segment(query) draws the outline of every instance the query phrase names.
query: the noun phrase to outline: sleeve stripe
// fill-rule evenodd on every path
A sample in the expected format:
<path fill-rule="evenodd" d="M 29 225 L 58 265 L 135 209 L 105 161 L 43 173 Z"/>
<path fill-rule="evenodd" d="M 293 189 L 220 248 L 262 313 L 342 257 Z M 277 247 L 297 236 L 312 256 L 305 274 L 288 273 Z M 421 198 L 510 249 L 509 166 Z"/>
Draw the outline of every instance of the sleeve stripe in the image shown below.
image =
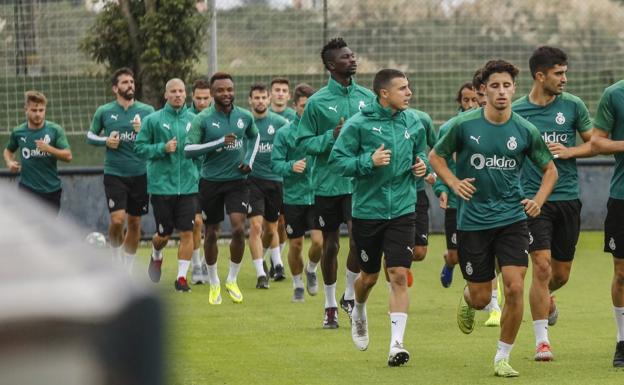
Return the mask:
<path fill-rule="evenodd" d="M 99 136 L 91 131 L 88 131 L 87 136 L 88 139 L 93 141 L 105 143 L 107 139 L 107 137 L 105 136 Z"/>
<path fill-rule="evenodd" d="M 188 144 L 184 147 L 184 151 L 186 152 L 190 152 L 203 150 L 212 148 L 224 143 L 224 137 L 222 137 L 218 139 L 213 141 L 201 144 Z"/>
<path fill-rule="evenodd" d="M 254 161 L 259 148 L 260 136 L 258 133 L 256 140 L 249 163 L 249 167 L 252 168 L 253 166 Z"/>

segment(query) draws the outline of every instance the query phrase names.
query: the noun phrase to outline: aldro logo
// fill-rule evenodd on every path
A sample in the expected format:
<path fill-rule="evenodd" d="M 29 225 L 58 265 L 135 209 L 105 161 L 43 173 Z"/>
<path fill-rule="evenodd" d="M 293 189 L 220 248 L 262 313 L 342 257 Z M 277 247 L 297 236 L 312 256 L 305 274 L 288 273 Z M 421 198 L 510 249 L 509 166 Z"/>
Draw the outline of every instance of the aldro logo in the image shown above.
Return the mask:
<path fill-rule="evenodd" d="M 236 151 L 242 149 L 243 145 L 243 140 L 242 138 L 240 139 L 236 139 L 234 143 L 223 147 L 226 151 Z"/>
<path fill-rule="evenodd" d="M 122 141 L 130 142 L 134 142 L 136 139 L 137 134 L 136 133 L 135 131 L 129 131 L 121 133 L 120 132 L 119 139 Z"/>
<path fill-rule="evenodd" d="M 568 137 L 569 136 L 565 133 L 549 132 L 544 132 L 542 135 L 542 139 L 543 139 L 545 143 L 567 143 Z"/>
<path fill-rule="evenodd" d="M 261 153 L 270 153 L 272 152 L 273 144 L 272 144 L 268 142 L 261 142 L 259 145 L 258 152 Z"/>
<path fill-rule="evenodd" d="M 480 153 L 476 153 L 471 156 L 470 161 L 470 165 L 474 167 L 476 170 L 480 170 L 486 167 L 490 169 L 507 170 L 515 169 L 517 165 L 517 161 L 515 159 L 511 159 L 504 156 L 499 156 L 495 155 L 492 157 L 487 157 Z"/>

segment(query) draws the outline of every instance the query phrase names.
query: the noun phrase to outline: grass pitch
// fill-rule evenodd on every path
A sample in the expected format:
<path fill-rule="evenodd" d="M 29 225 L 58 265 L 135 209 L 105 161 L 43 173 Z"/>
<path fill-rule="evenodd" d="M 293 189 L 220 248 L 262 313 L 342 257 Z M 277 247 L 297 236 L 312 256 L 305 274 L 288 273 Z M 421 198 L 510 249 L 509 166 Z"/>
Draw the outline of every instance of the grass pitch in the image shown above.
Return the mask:
<path fill-rule="evenodd" d="M 366 352 L 357 351 L 351 340 L 349 323 L 345 313 L 340 310 L 340 329 L 322 330 L 324 299 L 321 285 L 319 295 L 311 297 L 306 294 L 305 303 L 291 303 L 292 283 L 289 271 L 284 282 L 272 282 L 269 290 L 255 290 L 255 273 L 247 250 L 238 281 L 244 296 L 244 304 L 236 305 L 231 302 L 223 286 L 228 269 L 229 248 L 220 246 L 219 274 L 222 281 L 223 304 L 216 306 L 208 305 L 208 289 L 206 285 L 192 286 L 192 294 L 177 293 L 172 289 L 177 268 L 175 248 L 166 249 L 162 280 L 159 287 L 167 307 L 167 383 L 177 385 L 211 384 L 480 384 L 511 382 L 518 384 L 624 384 L 624 371 L 611 367 L 615 343 L 615 329 L 610 294 L 613 262 L 611 256 L 602 252 L 602 232 L 584 232 L 580 237 L 570 282 L 556 294 L 560 313 L 559 322 L 549 330 L 556 361 L 548 363 L 534 363 L 534 337 L 528 303 L 529 270 L 525 284 L 525 315 L 511 358 L 512 366 L 521 373 L 518 379 L 501 379 L 493 376 L 493 361 L 499 329 L 482 326 L 488 314 L 478 311 L 475 331 L 470 335 L 461 334 L 456 324 L 455 311 L 463 285 L 460 271 L 456 268 L 452 286 L 445 290 L 439 281 L 444 241 L 442 236 L 432 235 L 427 258 L 422 262 L 412 264 L 415 282 L 410 291 L 411 304 L 404 343 L 412 356 L 405 367 L 389 368 L 386 363 L 390 337 L 387 310 L 388 289 L 382 281 L 374 288 L 368 306 L 370 345 Z M 339 260 L 338 298 L 344 290 L 344 265 L 347 249 L 346 239 L 342 239 Z M 135 267 L 135 275 L 145 274 L 149 249 L 143 248 Z"/>

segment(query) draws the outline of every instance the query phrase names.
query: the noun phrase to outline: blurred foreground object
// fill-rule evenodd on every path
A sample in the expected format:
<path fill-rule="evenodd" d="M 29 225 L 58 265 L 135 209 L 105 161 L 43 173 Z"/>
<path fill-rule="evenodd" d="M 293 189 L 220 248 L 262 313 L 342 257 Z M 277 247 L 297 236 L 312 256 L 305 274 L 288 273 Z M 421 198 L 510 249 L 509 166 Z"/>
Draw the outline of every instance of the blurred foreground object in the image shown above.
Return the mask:
<path fill-rule="evenodd" d="M 54 385 L 127 384 L 159 385 L 163 383 L 163 320 L 161 304 L 155 294 L 141 284 L 133 281 L 125 272 L 112 269 L 107 251 L 96 249 L 84 242 L 84 233 L 72 224 L 54 216 L 47 208 L 10 188 L 6 183 L 0 182 L 0 264 L 0 376 L 2 384 Z"/>

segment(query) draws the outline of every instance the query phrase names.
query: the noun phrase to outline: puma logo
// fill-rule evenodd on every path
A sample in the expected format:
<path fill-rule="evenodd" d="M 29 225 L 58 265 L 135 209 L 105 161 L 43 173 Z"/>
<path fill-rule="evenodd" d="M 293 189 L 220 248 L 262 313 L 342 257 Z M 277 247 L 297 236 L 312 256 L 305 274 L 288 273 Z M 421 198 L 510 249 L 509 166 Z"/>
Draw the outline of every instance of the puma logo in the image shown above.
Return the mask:
<path fill-rule="evenodd" d="M 333 107 L 331 106 L 329 106 L 328 109 L 334 111 L 336 113 L 338 113 L 337 109 L 337 105 Z"/>
<path fill-rule="evenodd" d="M 212 122 L 212 126 L 219 128 L 220 128 L 220 123 L 218 122 Z"/>
<path fill-rule="evenodd" d="M 380 134 L 382 133 L 381 128 L 382 127 L 377 128 L 379 127 L 372 127 L 372 131 L 375 131 L 379 133 Z"/>
<path fill-rule="evenodd" d="M 110 117 L 112 119 L 116 121 L 118 120 L 118 115 L 111 114 Z"/>
<path fill-rule="evenodd" d="M 167 129 L 168 130 L 170 130 L 170 125 L 166 123 L 163 123 L 163 127 Z"/>
<path fill-rule="evenodd" d="M 408 246 L 406 247 L 409 252 L 413 254 L 413 248 L 411 248 Z"/>
<path fill-rule="evenodd" d="M 20 140 L 24 141 L 22 142 L 27 142 L 27 141 L 26 137 L 20 137 Z"/>
<path fill-rule="evenodd" d="M 479 143 L 480 137 L 481 136 L 475 137 L 471 135 L 470 138 L 470 139 L 475 141 L 477 144 L 481 144 Z"/>

